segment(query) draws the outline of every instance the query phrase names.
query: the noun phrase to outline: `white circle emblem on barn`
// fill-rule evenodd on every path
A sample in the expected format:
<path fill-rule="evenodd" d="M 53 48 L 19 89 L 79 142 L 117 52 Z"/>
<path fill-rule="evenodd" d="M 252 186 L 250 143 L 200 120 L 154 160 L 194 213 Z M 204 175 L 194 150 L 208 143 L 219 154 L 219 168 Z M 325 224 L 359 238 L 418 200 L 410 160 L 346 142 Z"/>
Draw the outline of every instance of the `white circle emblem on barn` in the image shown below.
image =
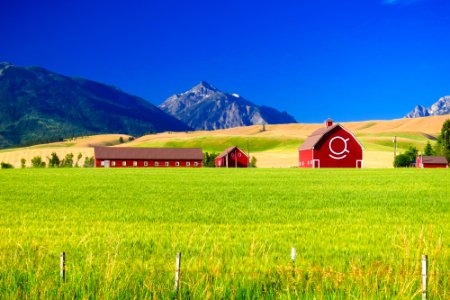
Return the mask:
<path fill-rule="evenodd" d="M 329 143 L 329 150 L 330 150 L 332 154 L 329 154 L 330 157 L 334 159 L 339 160 L 344 158 L 348 155 L 345 153 L 349 153 L 347 142 L 348 142 L 349 138 L 345 139 L 344 138 L 340 136 L 336 136 L 331 139 Z M 335 142 L 333 147 L 333 142 L 336 140 L 341 140 L 343 143 L 343 150 L 339 152 L 338 152 L 336 148 L 340 148 L 339 142 L 337 146 Z"/>

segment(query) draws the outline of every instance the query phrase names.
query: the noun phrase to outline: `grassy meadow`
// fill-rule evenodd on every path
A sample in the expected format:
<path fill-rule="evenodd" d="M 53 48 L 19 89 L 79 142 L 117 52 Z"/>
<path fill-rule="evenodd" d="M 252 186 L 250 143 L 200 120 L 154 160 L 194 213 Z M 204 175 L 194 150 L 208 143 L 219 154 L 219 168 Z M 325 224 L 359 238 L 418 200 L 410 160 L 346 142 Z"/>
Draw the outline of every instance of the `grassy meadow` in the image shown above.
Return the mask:
<path fill-rule="evenodd" d="M 421 297 L 421 254 L 429 254 L 429 299 L 450 299 L 450 178 L 448 169 L 362 169 L 356 170 L 316 169 L 83 169 L 26 169 L 0 170 L 0 299 L 71 298 L 91 299 L 144 298 L 168 299 L 174 296 L 175 254 L 182 251 L 180 299 L 412 299 Z M 65 251 L 67 256 L 67 277 L 64 283 L 59 278 L 59 251 Z M 290 260 L 291 246 L 298 250 L 295 265 Z"/>

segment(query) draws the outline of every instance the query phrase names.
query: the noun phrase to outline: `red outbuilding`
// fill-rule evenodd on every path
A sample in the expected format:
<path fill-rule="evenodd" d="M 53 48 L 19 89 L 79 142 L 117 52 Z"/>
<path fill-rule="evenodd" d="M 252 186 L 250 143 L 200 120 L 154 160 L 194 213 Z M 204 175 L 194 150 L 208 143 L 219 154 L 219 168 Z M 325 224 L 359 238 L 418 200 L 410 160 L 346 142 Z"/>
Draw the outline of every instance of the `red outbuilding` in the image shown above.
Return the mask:
<path fill-rule="evenodd" d="M 228 148 L 216 157 L 215 162 L 215 166 L 217 167 L 221 167 L 244 168 L 248 167 L 249 161 L 249 159 L 245 152 L 244 152 L 236 146 L 233 146 Z"/>
<path fill-rule="evenodd" d="M 362 168 L 363 154 L 363 147 L 362 145 L 351 132 L 339 124 L 333 124 L 333 120 L 329 119 L 325 121 L 325 127 L 316 130 L 306 139 L 299 149 L 299 168 Z"/>
<path fill-rule="evenodd" d="M 443 156 L 425 156 L 421 155 L 417 157 L 416 162 L 416 167 L 419 168 L 448 168 L 448 163 L 447 159 Z"/>
<path fill-rule="evenodd" d="M 94 147 L 95 167 L 111 168 L 118 167 L 202 167 L 203 157 L 202 148 L 137 148 L 115 147 Z"/>

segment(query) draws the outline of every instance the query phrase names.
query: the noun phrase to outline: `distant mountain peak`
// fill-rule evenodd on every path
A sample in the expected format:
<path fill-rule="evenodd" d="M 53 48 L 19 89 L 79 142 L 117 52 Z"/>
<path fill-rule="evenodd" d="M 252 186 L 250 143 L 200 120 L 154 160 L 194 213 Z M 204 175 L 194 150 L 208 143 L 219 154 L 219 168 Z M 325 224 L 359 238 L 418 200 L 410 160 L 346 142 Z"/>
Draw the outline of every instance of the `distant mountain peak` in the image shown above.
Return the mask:
<path fill-rule="evenodd" d="M 200 83 L 195 86 L 191 89 L 184 93 L 183 94 L 189 93 L 198 94 L 203 94 L 205 95 L 210 94 L 215 92 L 219 92 L 219 90 L 217 88 L 205 81 L 200 81 Z"/>
<path fill-rule="evenodd" d="M 164 111 L 179 119 L 194 129 L 211 130 L 260 124 L 264 123 L 269 124 L 296 123 L 295 119 L 286 113 L 282 113 L 273 108 L 263 106 L 259 106 L 247 100 L 236 93 L 230 94 L 221 91 L 205 81 L 201 81 L 200 83 L 189 90 L 181 94 L 174 95 L 166 99 L 159 107 Z"/>
<path fill-rule="evenodd" d="M 414 109 L 405 116 L 407 118 L 415 118 L 419 117 L 432 116 L 450 114 L 450 96 L 446 96 L 439 98 L 437 102 L 436 102 L 428 108 L 425 107 L 421 105 L 417 105 Z"/>

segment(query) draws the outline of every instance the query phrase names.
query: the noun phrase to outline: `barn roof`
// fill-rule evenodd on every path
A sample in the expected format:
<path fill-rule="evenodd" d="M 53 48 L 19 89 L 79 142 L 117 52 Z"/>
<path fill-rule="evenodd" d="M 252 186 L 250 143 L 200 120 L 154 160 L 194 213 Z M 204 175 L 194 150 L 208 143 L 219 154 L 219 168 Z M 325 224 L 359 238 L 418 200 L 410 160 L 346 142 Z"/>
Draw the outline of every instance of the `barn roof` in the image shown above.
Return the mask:
<path fill-rule="evenodd" d="M 183 159 L 200 160 L 204 159 L 203 158 L 202 148 L 142 148 L 120 147 L 94 147 L 94 154 L 96 159 L 149 159 L 172 160 Z"/>
<path fill-rule="evenodd" d="M 236 146 L 232 146 L 226 149 L 215 158 L 222 158 L 226 156 L 230 153 L 235 149 L 240 149 Z M 241 152 L 243 152 L 242 150 Z"/>
<path fill-rule="evenodd" d="M 340 128 L 346 131 L 352 135 L 358 143 L 363 148 L 362 144 L 356 138 L 352 133 L 339 124 L 332 125 L 334 126 L 320 128 L 316 130 L 309 136 L 307 138 L 302 145 L 301 144 L 300 150 L 307 150 L 312 149 L 319 143 L 322 138 L 335 129 L 339 127 Z"/>
<path fill-rule="evenodd" d="M 443 156 L 422 156 L 422 163 L 427 164 L 448 164 L 448 163 L 447 159 Z"/>

